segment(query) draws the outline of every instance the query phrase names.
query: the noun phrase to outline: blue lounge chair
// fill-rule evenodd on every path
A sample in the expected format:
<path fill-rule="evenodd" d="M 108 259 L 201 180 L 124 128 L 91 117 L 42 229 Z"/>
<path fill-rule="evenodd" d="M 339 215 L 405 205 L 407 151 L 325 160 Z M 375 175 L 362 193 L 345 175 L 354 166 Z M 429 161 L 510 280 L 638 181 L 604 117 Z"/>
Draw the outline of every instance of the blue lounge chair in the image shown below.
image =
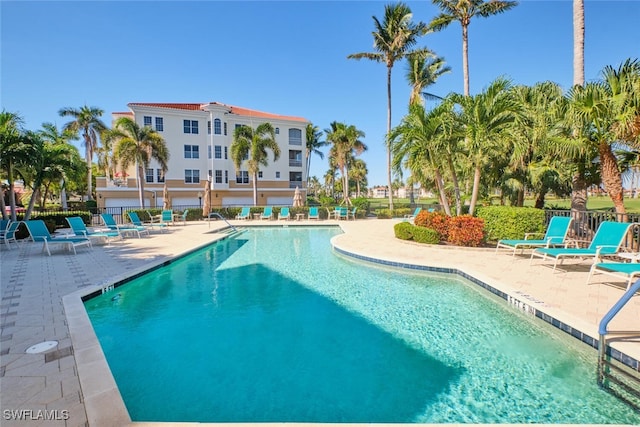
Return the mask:
<path fill-rule="evenodd" d="M 260 219 L 265 219 L 269 220 L 273 219 L 273 211 L 271 206 L 267 206 L 264 210 L 260 217 Z"/>
<path fill-rule="evenodd" d="M 174 222 L 174 215 L 172 210 L 162 210 L 161 213 L 160 219 L 160 223 L 166 224 L 167 226 L 170 222 L 173 226 Z"/>
<path fill-rule="evenodd" d="M 51 255 L 49 246 L 55 244 L 66 246 L 70 251 L 73 250 L 74 254 L 77 254 L 76 247 L 81 246 L 87 246 L 91 248 L 91 241 L 86 237 L 53 238 L 49 232 L 43 220 L 29 220 L 24 222 L 26 225 L 30 235 L 34 242 L 43 242 L 43 251 L 46 251 L 50 257 Z"/>
<path fill-rule="evenodd" d="M 117 224 L 115 220 L 111 214 L 105 213 L 100 215 L 102 220 L 107 228 L 113 231 L 117 231 L 123 235 L 129 233 L 134 233 L 138 235 L 138 238 L 141 238 L 141 234 L 144 233 L 149 234 L 149 231 L 144 227 L 137 226 L 133 225 L 123 225 Z"/>
<path fill-rule="evenodd" d="M 241 211 L 240 212 L 236 217 L 236 219 L 249 219 L 250 217 L 250 208 L 248 207 L 242 207 Z"/>
<path fill-rule="evenodd" d="M 412 214 L 404 215 L 403 222 L 411 221 L 412 220 L 421 212 L 422 208 L 417 206 Z"/>
<path fill-rule="evenodd" d="M 117 231 L 113 231 L 109 230 L 105 231 L 97 231 L 89 230 L 86 226 L 84 222 L 81 217 L 67 217 L 65 218 L 69 225 L 75 236 L 80 237 L 95 238 L 105 240 L 109 244 L 111 239 L 115 238 L 122 239 L 121 234 Z"/>
<path fill-rule="evenodd" d="M 621 262 L 598 262 L 597 258 L 596 261 L 591 267 L 589 275 L 587 279 L 587 284 L 589 284 L 592 278 L 595 273 L 610 275 L 627 281 L 627 290 L 634 281 L 640 277 L 640 263 L 636 262 L 627 263 Z"/>
<path fill-rule="evenodd" d="M 336 207 L 337 215 L 338 213 L 337 219 L 348 219 L 349 214 L 348 209 L 347 207 L 338 207 L 337 209 Z"/>
<path fill-rule="evenodd" d="M 309 220 L 314 219 L 320 220 L 318 209 L 318 207 L 310 207 L 309 209 L 308 218 Z"/>
<path fill-rule="evenodd" d="M 167 225 L 166 223 L 143 223 L 140 219 L 137 213 L 130 210 L 127 214 L 132 224 L 137 227 L 141 227 L 146 228 L 153 229 L 157 227 L 161 232 L 165 232 Z"/>
<path fill-rule="evenodd" d="M 348 210 L 347 215 L 347 219 L 349 219 L 350 218 L 355 220 L 356 217 L 357 207 L 355 207 L 349 212 Z"/>
<path fill-rule="evenodd" d="M 11 222 L 8 222 L 8 226 L 0 235 L 0 240 L 7 245 L 7 248 L 11 248 L 9 243 L 13 242 L 17 244 L 16 234 L 19 227 L 22 221 L 15 221 Z"/>
<path fill-rule="evenodd" d="M 530 237 L 539 233 L 525 233 L 524 239 L 508 240 L 509 239 L 499 240 L 496 247 L 496 254 L 500 248 L 506 248 L 512 250 L 512 256 L 515 256 L 517 250 L 520 249 L 521 253 L 526 249 L 544 247 L 548 248 L 556 246 L 564 246 L 571 223 L 573 219 L 570 217 L 553 216 L 550 221 L 543 239 L 530 239 Z"/>
<path fill-rule="evenodd" d="M 288 207 L 282 207 L 278 215 L 278 220 L 283 219 L 290 220 L 291 218 L 290 212 Z"/>
<path fill-rule="evenodd" d="M 583 259 L 599 257 L 603 255 L 613 255 L 617 253 L 624 240 L 625 237 L 633 224 L 621 222 L 604 221 L 599 226 L 588 248 L 538 248 L 533 251 L 531 255 L 531 261 L 536 257 L 542 257 L 544 261 L 549 257 L 554 258 L 554 271 L 559 261 L 561 264 L 565 258 L 579 258 Z"/>
<path fill-rule="evenodd" d="M 174 222 L 179 221 L 180 221 L 184 224 L 182 225 L 186 225 L 186 220 L 189 210 L 190 209 L 185 209 L 182 214 L 174 214 L 173 216 Z"/>

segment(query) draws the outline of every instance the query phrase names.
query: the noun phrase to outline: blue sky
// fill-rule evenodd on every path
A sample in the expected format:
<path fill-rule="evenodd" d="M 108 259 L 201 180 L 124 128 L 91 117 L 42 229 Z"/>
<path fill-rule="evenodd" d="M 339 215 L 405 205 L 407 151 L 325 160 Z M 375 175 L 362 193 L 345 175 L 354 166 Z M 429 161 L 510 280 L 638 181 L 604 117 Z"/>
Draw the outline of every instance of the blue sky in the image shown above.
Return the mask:
<path fill-rule="evenodd" d="M 386 66 L 368 61 L 346 60 L 347 54 L 372 51 L 373 16 L 383 19 L 385 1 L 21 1 L 1 0 L 1 108 L 21 114 L 28 129 L 37 130 L 44 121 L 62 125 L 68 120 L 56 114 L 61 107 L 97 106 L 105 111 L 105 123 L 111 123 L 110 112 L 127 110 L 128 102 L 220 102 L 273 113 L 305 117 L 323 130 L 334 120 L 354 125 L 366 133 L 364 141 L 370 149 L 361 156 L 368 164 L 370 185 L 386 185 L 386 158 L 383 140 L 386 130 Z M 469 32 L 471 94 L 479 92 L 498 76 L 506 76 L 516 84 L 530 85 L 550 79 L 569 89 L 572 82 L 572 0 L 535 1 L 523 0 L 517 7 L 501 15 L 473 20 Z M 585 79 L 595 80 L 605 65 L 617 66 L 628 58 L 640 58 L 640 1 L 585 0 L 586 30 L 585 57 Z M 456 22 L 443 31 L 424 36 L 419 42 L 445 58 L 452 71 L 427 90 L 439 95 L 463 91 L 461 26 Z M 404 62 L 394 66 L 392 85 L 394 126 L 406 112 L 409 93 Z M 429 22 L 439 11 L 429 0 L 407 2 L 414 14 L 414 21 Z M 328 167 L 326 159 L 312 158 L 311 174 L 322 178 Z"/>

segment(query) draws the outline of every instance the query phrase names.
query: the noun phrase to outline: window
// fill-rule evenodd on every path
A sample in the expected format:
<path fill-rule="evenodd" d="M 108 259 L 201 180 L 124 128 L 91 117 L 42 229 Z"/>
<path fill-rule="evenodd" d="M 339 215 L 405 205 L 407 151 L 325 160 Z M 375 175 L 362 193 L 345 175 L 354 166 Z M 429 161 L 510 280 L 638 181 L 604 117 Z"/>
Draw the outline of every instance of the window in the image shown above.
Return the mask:
<path fill-rule="evenodd" d="M 184 133 L 198 134 L 198 121 L 194 120 L 183 120 L 183 123 Z"/>
<path fill-rule="evenodd" d="M 241 124 L 235 124 L 235 129 L 237 129 L 241 127 L 242 126 L 244 125 Z"/>
<path fill-rule="evenodd" d="M 199 157 L 199 146 L 195 145 L 184 145 L 184 158 L 189 158 L 198 159 Z"/>
<path fill-rule="evenodd" d="M 152 123 L 152 117 L 150 116 L 144 116 L 143 119 L 143 126 L 147 126 L 151 127 Z"/>
<path fill-rule="evenodd" d="M 155 117 L 155 123 L 156 131 L 161 132 L 163 131 L 163 117 Z"/>
<path fill-rule="evenodd" d="M 222 183 L 222 170 L 216 170 L 215 173 L 215 183 Z"/>
<path fill-rule="evenodd" d="M 156 170 L 157 182 L 159 183 L 163 183 L 165 182 L 165 178 L 164 173 L 161 168 Z"/>
<path fill-rule="evenodd" d="M 226 145 L 224 148 L 224 159 L 227 160 L 228 158 L 228 148 Z"/>
<path fill-rule="evenodd" d="M 302 151 L 300 150 L 289 150 L 289 166 L 294 167 L 298 167 L 302 166 Z"/>
<path fill-rule="evenodd" d="M 211 134 L 211 121 L 207 121 L 207 134 Z"/>
<path fill-rule="evenodd" d="M 208 159 L 211 159 L 212 158 L 212 154 L 211 147 L 209 144 L 207 147 L 208 157 Z"/>
<path fill-rule="evenodd" d="M 223 127 L 224 131 L 224 135 L 227 135 L 227 122 L 224 122 Z"/>
<path fill-rule="evenodd" d="M 236 183 L 239 184 L 248 184 L 249 182 L 249 176 L 248 171 L 238 171 L 236 174 Z"/>
<path fill-rule="evenodd" d="M 148 183 L 153 183 L 154 181 L 154 169 L 152 168 L 146 168 L 145 173 L 145 182 Z"/>
<path fill-rule="evenodd" d="M 221 159 L 222 157 L 222 147 L 218 145 L 214 146 L 214 158 L 217 159 Z"/>
<path fill-rule="evenodd" d="M 189 169 L 185 170 L 185 183 L 192 183 L 196 184 L 200 182 L 199 174 L 199 170 L 187 170 Z"/>
<path fill-rule="evenodd" d="M 280 171 L 276 172 L 276 179 L 279 179 L 280 177 L 280 172 L 278 172 Z"/>
<path fill-rule="evenodd" d="M 275 134 L 279 134 L 280 132 L 279 127 L 276 127 L 275 130 Z"/>
<path fill-rule="evenodd" d="M 227 185 L 229 181 L 228 180 L 228 170 L 223 171 L 225 172 L 225 182 Z"/>
<path fill-rule="evenodd" d="M 263 178 L 263 173 L 262 171 L 258 171 L 258 178 Z"/>
<path fill-rule="evenodd" d="M 221 134 L 221 120 L 216 118 L 214 121 L 214 133 L 218 135 Z"/>
<path fill-rule="evenodd" d="M 289 129 L 289 144 L 292 145 L 302 145 L 302 131 L 299 129 L 292 128 L 294 129 Z"/>
<path fill-rule="evenodd" d="M 209 169 L 208 172 L 208 181 L 212 182 L 212 170 Z"/>

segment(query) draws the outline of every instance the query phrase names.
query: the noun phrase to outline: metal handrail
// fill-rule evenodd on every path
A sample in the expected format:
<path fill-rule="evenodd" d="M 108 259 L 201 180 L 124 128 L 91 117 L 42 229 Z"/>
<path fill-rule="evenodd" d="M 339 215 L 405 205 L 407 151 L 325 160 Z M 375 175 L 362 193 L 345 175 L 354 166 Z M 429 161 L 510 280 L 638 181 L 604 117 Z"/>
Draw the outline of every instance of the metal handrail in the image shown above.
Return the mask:
<path fill-rule="evenodd" d="M 224 221 L 233 231 L 237 231 L 236 227 L 235 227 L 226 220 L 228 219 L 225 218 L 217 212 L 210 212 L 208 215 L 209 224 L 208 225 L 210 229 L 210 220 L 212 217 L 216 217 Z"/>
<path fill-rule="evenodd" d="M 600 322 L 598 332 L 599 332 L 598 351 L 599 356 L 598 365 L 598 384 L 602 385 L 604 380 L 604 368 L 603 368 L 606 355 L 606 343 L 605 338 L 607 334 L 636 334 L 638 331 L 608 331 L 607 329 L 610 322 L 640 289 L 640 279 L 639 279 L 629 287 L 619 300 L 618 300 L 604 316 Z"/>

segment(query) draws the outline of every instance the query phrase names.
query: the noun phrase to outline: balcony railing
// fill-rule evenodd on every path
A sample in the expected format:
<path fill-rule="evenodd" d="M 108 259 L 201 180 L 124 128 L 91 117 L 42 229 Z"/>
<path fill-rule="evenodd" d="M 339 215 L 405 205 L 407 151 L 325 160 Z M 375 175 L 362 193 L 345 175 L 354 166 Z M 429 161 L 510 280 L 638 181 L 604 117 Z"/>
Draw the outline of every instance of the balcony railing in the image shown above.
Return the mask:
<path fill-rule="evenodd" d="M 289 162 L 289 166 L 292 167 L 301 167 L 302 165 L 302 161 L 296 160 L 291 160 L 290 158 Z"/>
<path fill-rule="evenodd" d="M 289 184 L 289 188 L 297 188 L 295 187 L 303 188 L 303 181 L 290 181 Z"/>

